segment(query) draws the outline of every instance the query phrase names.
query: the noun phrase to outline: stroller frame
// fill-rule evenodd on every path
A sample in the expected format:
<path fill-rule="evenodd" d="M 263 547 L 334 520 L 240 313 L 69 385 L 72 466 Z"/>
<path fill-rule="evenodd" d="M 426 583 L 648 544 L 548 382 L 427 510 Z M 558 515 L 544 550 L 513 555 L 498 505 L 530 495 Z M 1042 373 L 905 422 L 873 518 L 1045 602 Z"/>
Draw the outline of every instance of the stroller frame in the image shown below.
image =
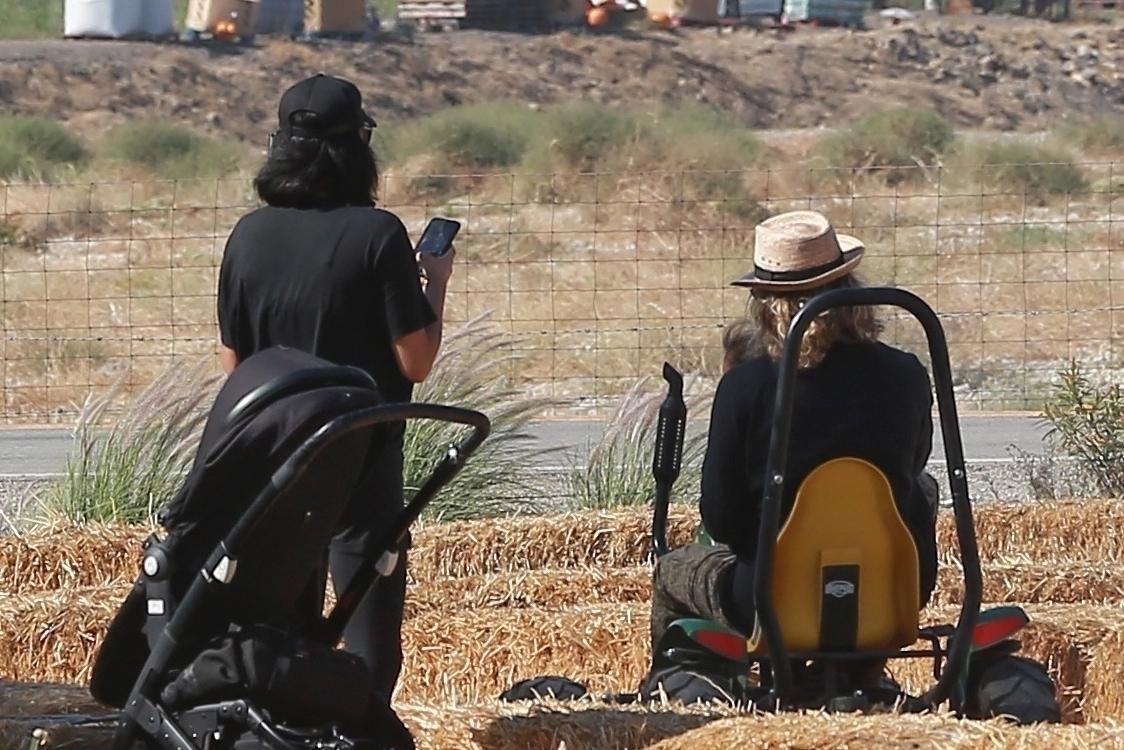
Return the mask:
<path fill-rule="evenodd" d="M 160 705 L 159 694 L 180 646 L 212 599 L 237 576 L 238 551 L 270 510 L 274 501 L 303 475 L 329 446 L 344 438 L 382 423 L 415 419 L 428 419 L 471 426 L 472 432 L 458 444 L 449 447 L 435 469 L 398 516 L 380 536 L 376 551 L 394 551 L 427 505 L 458 472 L 490 433 L 490 420 L 480 412 L 456 407 L 419 403 L 377 405 L 334 418 L 305 440 L 278 468 L 241 517 L 211 553 L 177 606 L 170 599 L 170 564 L 158 540 L 148 540 L 142 571 L 148 615 L 145 630 L 151 650 L 118 720 L 113 747 L 117 750 L 128 750 L 139 736 L 152 745 L 169 750 L 204 750 L 210 746 L 210 735 L 227 725 L 254 733 L 265 745 L 278 750 L 299 750 L 300 734 L 278 726 L 250 700 L 242 699 L 204 705 L 177 714 Z M 354 577 L 327 617 L 317 620 L 311 638 L 332 648 L 339 644 L 344 628 L 379 575 L 373 562 Z M 332 728 L 338 750 L 353 746 Z"/>

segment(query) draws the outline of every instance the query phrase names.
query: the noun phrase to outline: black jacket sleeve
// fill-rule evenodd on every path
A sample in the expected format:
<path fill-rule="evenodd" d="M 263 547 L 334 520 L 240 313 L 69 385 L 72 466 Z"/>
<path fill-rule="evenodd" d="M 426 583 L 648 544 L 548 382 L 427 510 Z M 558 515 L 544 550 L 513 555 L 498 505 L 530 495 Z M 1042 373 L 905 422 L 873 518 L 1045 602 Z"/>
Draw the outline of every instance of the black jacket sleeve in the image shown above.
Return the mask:
<path fill-rule="evenodd" d="M 716 541 L 730 545 L 739 555 L 751 557 L 755 554 L 761 499 L 750 495 L 746 446 L 748 426 L 752 421 L 753 383 L 744 378 L 745 370 L 738 368 L 722 378 L 716 391 L 712 408 L 707 448 L 703 465 L 700 510 L 706 532 Z"/>
<path fill-rule="evenodd" d="M 235 253 L 231 251 L 233 240 L 238 230 L 237 225 L 227 242 L 220 268 L 217 293 L 217 320 L 222 344 L 242 356 L 239 344 L 245 344 L 240 339 L 240 331 L 243 324 L 241 310 L 242 305 L 240 284 L 237 279 L 237 271 L 235 267 Z"/>

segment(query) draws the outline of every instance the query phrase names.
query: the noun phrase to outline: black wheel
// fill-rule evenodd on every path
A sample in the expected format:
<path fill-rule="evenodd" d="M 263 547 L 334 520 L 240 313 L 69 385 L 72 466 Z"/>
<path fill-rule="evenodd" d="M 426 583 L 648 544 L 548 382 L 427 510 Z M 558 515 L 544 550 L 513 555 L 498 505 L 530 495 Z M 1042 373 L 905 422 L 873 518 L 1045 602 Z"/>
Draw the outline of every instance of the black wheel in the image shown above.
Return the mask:
<path fill-rule="evenodd" d="M 588 689 L 580 683 L 561 676 L 542 676 L 519 681 L 500 696 L 500 700 L 506 702 L 512 702 L 545 698 L 554 698 L 560 700 L 576 700 L 588 696 Z"/>
<path fill-rule="evenodd" d="M 970 666 L 964 713 L 970 718 L 984 719 L 1002 716 L 1008 717 L 1020 724 L 1057 723 L 1061 721 L 1061 711 L 1056 695 L 1056 686 L 1042 665 L 1028 658 L 1012 655 L 1003 655 L 983 660 L 973 660 Z"/>
<path fill-rule="evenodd" d="M 650 674 L 641 687 L 640 694 L 642 701 L 653 701 L 665 699 L 670 702 L 688 704 L 717 702 L 736 706 L 740 697 L 740 692 L 730 679 L 715 675 L 709 675 L 693 671 L 676 666 L 656 671 Z"/>

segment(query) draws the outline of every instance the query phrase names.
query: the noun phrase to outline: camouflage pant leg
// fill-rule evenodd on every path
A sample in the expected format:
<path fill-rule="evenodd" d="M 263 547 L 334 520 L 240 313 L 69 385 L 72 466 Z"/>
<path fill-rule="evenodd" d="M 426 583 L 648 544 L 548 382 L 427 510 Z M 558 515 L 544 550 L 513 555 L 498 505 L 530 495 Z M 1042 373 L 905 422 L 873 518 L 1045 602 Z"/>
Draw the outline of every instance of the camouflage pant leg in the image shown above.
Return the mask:
<path fill-rule="evenodd" d="M 728 619 L 723 609 L 723 604 L 737 557 L 726 545 L 710 545 L 690 544 L 670 552 L 658 560 L 653 576 L 653 592 L 651 616 L 651 635 L 653 656 L 661 637 L 674 620 L 689 617 L 698 617 L 713 620 L 729 627 L 735 627 Z"/>

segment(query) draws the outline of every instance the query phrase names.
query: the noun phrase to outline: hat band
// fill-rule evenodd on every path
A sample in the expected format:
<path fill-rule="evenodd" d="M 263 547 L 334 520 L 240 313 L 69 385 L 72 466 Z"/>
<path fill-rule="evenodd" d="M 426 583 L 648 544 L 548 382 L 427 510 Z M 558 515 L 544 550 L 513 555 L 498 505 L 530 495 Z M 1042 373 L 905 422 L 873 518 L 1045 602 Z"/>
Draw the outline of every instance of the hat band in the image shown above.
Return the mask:
<path fill-rule="evenodd" d="M 838 257 L 831 262 L 807 269 L 803 269 L 791 271 L 771 271 L 755 266 L 754 271 L 754 277 L 766 281 L 803 281 L 823 274 L 842 266 L 855 251 L 851 249 L 848 253 L 840 252 Z"/>

